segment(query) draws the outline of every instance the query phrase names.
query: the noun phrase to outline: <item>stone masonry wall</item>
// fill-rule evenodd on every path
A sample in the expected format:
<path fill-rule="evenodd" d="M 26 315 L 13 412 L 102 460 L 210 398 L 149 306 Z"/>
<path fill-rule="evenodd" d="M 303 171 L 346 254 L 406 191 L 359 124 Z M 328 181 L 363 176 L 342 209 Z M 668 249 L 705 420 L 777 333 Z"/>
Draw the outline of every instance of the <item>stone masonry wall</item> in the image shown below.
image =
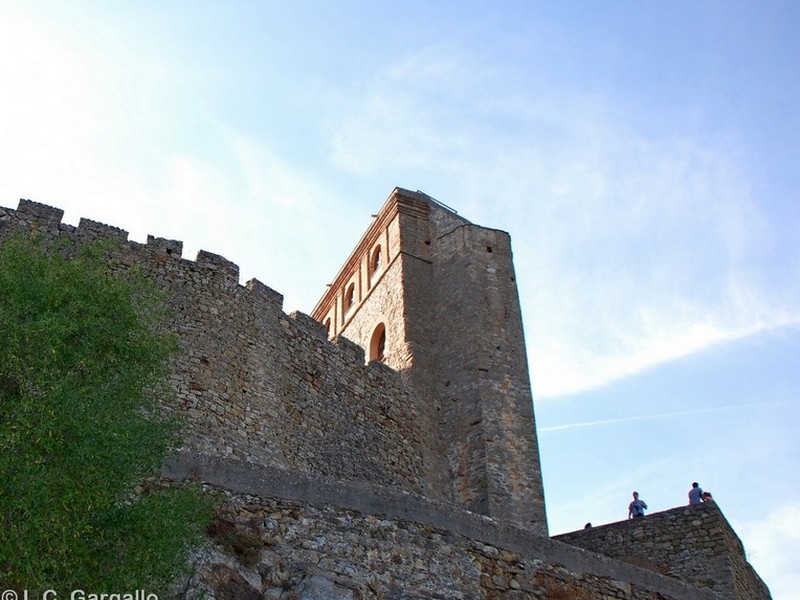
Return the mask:
<path fill-rule="evenodd" d="M 165 476 L 175 479 L 192 477 L 204 482 L 224 500 L 210 529 L 212 545 L 196 555 L 194 576 L 183 585 L 188 597 L 206 597 L 212 600 L 332 600 L 413 599 L 432 598 L 462 599 L 611 600 L 721 600 L 722 596 L 635 566 L 548 539 L 475 514 L 380 486 L 332 482 L 265 470 L 253 471 L 253 466 L 226 459 L 181 455 L 165 469 Z"/>
<path fill-rule="evenodd" d="M 99 238 L 120 241 L 112 261 L 120 268 L 139 267 L 163 289 L 174 318 L 169 326 L 178 336 L 181 346 L 171 381 L 178 394 L 175 408 L 185 414 L 189 423 L 186 447 L 213 455 L 228 456 L 289 471 L 346 480 L 367 481 L 420 493 L 426 491 L 422 456 L 428 433 L 420 424 L 418 402 L 395 372 L 378 363 L 365 365 L 363 349 L 343 338 L 327 341 L 323 326 L 304 314 L 283 314 L 281 296 L 254 279 L 244 286 L 238 284 L 238 267 L 221 257 L 201 250 L 195 262 L 180 258 L 182 243 L 149 237 L 147 245 L 127 241 L 126 231 L 83 219 L 77 227 L 60 223 L 64 211 L 21 200 L 18 211 L 0 208 L 0 238 L 14 231 L 39 234 L 48 239 L 67 237 L 81 241 Z"/>
<path fill-rule="evenodd" d="M 625 561 L 687 582 L 698 587 L 711 589 L 740 600 L 765 600 L 770 598 L 769 590 L 746 560 L 743 546 L 716 503 L 705 503 L 698 505 L 681 507 L 635 519 L 591 528 L 557 536 L 554 539 Z"/>
<path fill-rule="evenodd" d="M 438 351 L 441 431 L 449 437 L 447 441 L 450 470 L 461 495 L 471 500 L 466 504 L 472 509 L 547 535 L 544 499 L 521 312 L 518 299 L 510 241 L 508 233 L 468 224 L 441 235 L 435 248 L 434 288 L 437 292 L 436 318 L 439 338 L 433 345 Z M 474 470 L 476 465 L 485 465 L 482 472 Z"/>
<path fill-rule="evenodd" d="M 383 267 L 371 288 L 358 306 L 349 315 L 343 334 L 364 348 L 369 348 L 372 336 L 377 326 L 383 322 L 386 329 L 385 363 L 393 366 L 407 362 L 407 353 L 404 343 L 402 295 L 397 292 L 402 287 L 402 274 L 398 265 L 403 255 L 395 254 L 389 263 Z"/>
<path fill-rule="evenodd" d="M 438 421 L 435 417 L 435 387 L 430 376 L 420 381 L 412 379 L 412 366 L 419 358 L 411 350 L 411 344 L 408 339 L 408 312 L 414 310 L 416 303 L 408 301 L 408 287 L 403 282 L 413 277 L 413 290 L 418 293 L 430 279 L 430 264 L 409 256 L 398 249 L 393 249 L 391 261 L 385 265 L 368 293 L 349 317 L 342 335 L 366 348 L 370 347 L 371 339 L 377 327 L 381 324 L 385 327 L 386 339 L 385 363 L 398 370 L 401 377 L 414 391 L 416 397 L 426 399 L 416 416 L 419 429 L 438 433 Z M 444 453 L 439 445 L 442 435 L 432 432 L 423 448 L 425 476 L 431 496 L 441 500 L 457 501 L 450 492 L 450 485 L 442 459 Z M 396 229 L 397 219 L 388 225 L 390 230 Z M 398 240 L 399 233 L 390 237 Z M 422 263 L 422 268 L 412 269 Z"/>

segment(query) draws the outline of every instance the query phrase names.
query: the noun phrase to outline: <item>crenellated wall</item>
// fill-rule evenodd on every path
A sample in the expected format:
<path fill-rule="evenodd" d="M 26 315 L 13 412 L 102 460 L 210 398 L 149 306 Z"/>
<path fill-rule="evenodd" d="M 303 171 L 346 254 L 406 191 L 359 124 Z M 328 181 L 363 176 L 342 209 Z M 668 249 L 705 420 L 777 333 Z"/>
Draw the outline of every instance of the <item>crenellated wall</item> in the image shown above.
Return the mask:
<path fill-rule="evenodd" d="M 113 260 L 122 268 L 137 265 L 164 290 L 173 318 L 168 327 L 178 335 L 182 347 L 171 380 L 177 392 L 177 408 L 188 417 L 187 448 L 213 455 L 226 456 L 290 471 L 347 480 L 366 481 L 426 494 L 422 455 L 430 433 L 420 426 L 418 399 L 410 393 L 397 373 L 379 363 L 365 364 L 363 349 L 341 336 L 329 341 L 321 324 L 301 313 L 283 314 L 281 295 L 254 279 L 243 286 L 238 283 L 238 266 L 222 257 L 202 250 L 194 262 L 181 258 L 181 242 L 150 237 L 146 244 L 127 241 L 126 231 L 84 219 L 75 227 L 60 222 L 64 212 L 23 199 L 16 210 L 0 208 L 0 238 L 15 230 L 53 239 L 66 236 L 82 242 L 99 238 L 120 241 Z"/>

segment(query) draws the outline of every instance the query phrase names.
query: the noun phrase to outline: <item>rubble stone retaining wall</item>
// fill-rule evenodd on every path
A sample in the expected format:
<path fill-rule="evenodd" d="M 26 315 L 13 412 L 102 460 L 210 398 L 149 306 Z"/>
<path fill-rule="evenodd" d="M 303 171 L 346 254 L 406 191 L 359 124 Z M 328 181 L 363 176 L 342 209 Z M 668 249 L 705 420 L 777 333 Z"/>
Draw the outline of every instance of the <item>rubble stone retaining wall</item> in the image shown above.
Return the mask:
<path fill-rule="evenodd" d="M 721 600 L 712 590 L 701 590 L 670 577 L 497 522 L 489 518 L 436 503 L 422 497 L 375 485 L 327 481 L 222 458 L 180 453 L 164 467 L 163 475 L 172 480 L 197 479 L 224 499 L 211 530 L 214 545 L 197 554 L 193 578 L 184 584 L 185 590 L 219 600 L 248 599 L 414 599 L 431 598 L 470 599 L 489 598 L 567 600 Z"/>

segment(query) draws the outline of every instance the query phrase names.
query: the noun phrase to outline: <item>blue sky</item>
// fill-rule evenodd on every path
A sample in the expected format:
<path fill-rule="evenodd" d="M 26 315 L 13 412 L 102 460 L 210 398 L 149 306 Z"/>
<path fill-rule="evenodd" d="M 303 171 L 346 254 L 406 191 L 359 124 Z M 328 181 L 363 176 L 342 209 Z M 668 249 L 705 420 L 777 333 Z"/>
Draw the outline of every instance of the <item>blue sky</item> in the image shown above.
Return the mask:
<path fill-rule="evenodd" d="M 800 35 L 800 4 L 792 2 L 336 2 L 123 2 L 0 0 L 0 205 L 14 207 L 21 196 L 63 208 L 68 224 L 85 217 L 128 229 L 138 242 L 149 234 L 183 240 L 186 258 L 205 248 L 240 264 L 243 282 L 254 276 L 285 295 L 285 309 L 309 312 L 394 185 L 422 190 L 479 224 L 511 232 L 529 350 L 551 532 L 556 533 L 623 518 L 633 488 L 655 511 L 683 504 L 693 479 L 712 491 L 777 600 L 789 599 L 800 586 L 799 356 L 800 346 Z"/>

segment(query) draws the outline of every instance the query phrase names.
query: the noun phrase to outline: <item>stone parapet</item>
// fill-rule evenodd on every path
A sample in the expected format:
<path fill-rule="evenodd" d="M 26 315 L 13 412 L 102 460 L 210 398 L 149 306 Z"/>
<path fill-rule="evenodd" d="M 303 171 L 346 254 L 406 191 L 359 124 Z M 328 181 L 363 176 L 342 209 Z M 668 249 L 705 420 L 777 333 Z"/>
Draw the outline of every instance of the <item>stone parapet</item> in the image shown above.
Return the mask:
<path fill-rule="evenodd" d="M 771 597 L 767 587 L 747 561 L 742 543 L 715 502 L 682 507 L 648 515 L 644 518 L 627 520 L 556 536 L 553 539 L 596 552 L 684 581 L 700 588 L 709 588 L 729 597 L 741 600 L 767 600 Z"/>

